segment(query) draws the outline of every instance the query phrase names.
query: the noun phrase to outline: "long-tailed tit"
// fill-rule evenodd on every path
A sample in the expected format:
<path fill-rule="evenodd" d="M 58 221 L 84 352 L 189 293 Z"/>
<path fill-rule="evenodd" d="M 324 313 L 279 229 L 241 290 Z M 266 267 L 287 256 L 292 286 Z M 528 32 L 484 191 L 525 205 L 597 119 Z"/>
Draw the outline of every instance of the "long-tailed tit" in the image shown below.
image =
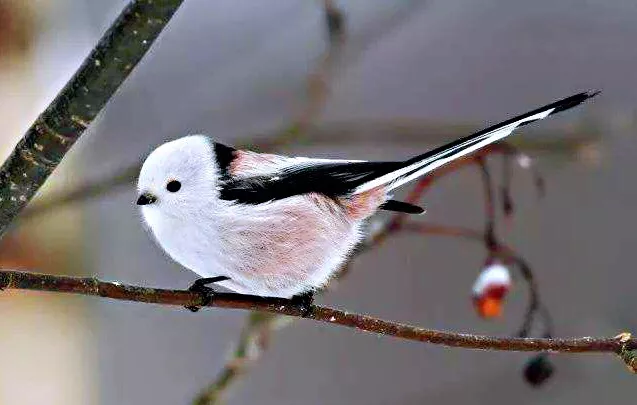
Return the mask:
<path fill-rule="evenodd" d="M 424 212 L 420 207 L 390 199 L 392 190 L 422 176 L 443 165 L 508 136 L 517 128 L 576 106 L 598 93 L 577 94 L 508 120 L 405 161 L 374 162 L 351 160 L 336 160 L 290 157 L 240 150 L 218 143 L 204 135 L 187 136 L 162 145 L 152 152 L 143 164 L 138 182 L 138 200 L 144 220 L 158 243 L 173 259 L 202 277 L 191 289 L 210 292 L 204 285 L 215 282 L 239 293 L 266 296 L 290 297 L 302 295 L 324 285 L 361 240 L 364 221 L 379 210 L 419 213 Z"/>

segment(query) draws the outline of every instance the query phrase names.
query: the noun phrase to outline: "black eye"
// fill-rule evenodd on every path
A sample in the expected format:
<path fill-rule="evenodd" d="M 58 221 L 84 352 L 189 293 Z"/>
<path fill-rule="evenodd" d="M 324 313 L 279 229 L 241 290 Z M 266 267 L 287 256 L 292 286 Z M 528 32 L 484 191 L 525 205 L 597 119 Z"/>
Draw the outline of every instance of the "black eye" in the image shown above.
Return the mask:
<path fill-rule="evenodd" d="M 179 191 L 181 187 L 181 183 L 179 181 L 175 180 L 171 180 L 171 181 L 167 183 L 166 188 L 169 192 L 174 192 L 172 193 Z"/>

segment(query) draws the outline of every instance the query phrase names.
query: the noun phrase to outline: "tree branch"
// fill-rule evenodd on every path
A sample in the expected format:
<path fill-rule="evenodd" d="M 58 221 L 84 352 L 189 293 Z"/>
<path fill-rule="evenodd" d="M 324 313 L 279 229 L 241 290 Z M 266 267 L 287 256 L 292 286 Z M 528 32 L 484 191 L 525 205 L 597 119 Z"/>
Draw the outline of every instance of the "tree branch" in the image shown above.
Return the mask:
<path fill-rule="evenodd" d="M 137 0 L 128 4 L 110 28 L 103 36 L 73 77 L 31 127 L 20 141 L 0 169 L 0 236 L 5 232 L 14 218 L 35 194 L 72 146 L 90 124 L 141 59 L 180 5 L 183 0 Z"/>
<path fill-rule="evenodd" d="M 514 351 L 545 351 L 565 353 L 620 353 L 637 349 L 637 339 L 622 337 L 598 338 L 585 337 L 577 338 L 515 338 L 484 336 L 427 329 L 320 306 L 312 306 L 308 314 L 305 318 L 398 338 L 452 347 L 487 350 Z M 203 305 L 202 298 L 199 294 L 186 290 L 175 290 L 144 287 L 104 281 L 93 278 L 85 278 L 49 275 L 9 270 L 2 270 L 0 274 L 0 285 L 6 289 L 18 289 L 68 293 L 155 304 L 179 306 Z M 213 307 L 250 310 L 298 317 L 302 317 L 302 310 L 288 299 L 245 295 L 230 293 L 217 293 L 215 299 L 206 306 Z"/>

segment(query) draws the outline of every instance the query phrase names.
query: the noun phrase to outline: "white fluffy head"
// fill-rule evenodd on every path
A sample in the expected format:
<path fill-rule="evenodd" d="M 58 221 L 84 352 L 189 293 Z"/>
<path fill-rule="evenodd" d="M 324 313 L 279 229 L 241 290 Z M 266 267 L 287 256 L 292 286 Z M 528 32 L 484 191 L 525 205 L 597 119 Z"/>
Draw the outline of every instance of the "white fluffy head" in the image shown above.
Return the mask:
<path fill-rule="evenodd" d="M 217 181 L 218 171 L 212 143 L 205 135 L 191 135 L 161 145 L 148 156 L 143 165 L 139 177 L 137 187 L 140 199 L 138 205 L 144 196 L 152 201 L 141 204 L 142 212 L 146 221 L 152 226 L 163 218 L 168 219 L 187 219 L 204 208 L 211 209 L 211 205 L 217 201 Z M 172 187 L 168 186 L 173 181 Z"/>

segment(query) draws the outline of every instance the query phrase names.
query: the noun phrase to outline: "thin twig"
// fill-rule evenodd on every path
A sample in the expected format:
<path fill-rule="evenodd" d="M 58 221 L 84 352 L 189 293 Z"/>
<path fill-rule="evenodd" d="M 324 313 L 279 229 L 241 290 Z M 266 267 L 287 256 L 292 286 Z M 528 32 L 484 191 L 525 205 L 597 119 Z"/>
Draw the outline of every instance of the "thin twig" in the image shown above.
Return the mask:
<path fill-rule="evenodd" d="M 503 183 L 506 188 L 510 187 L 512 173 L 510 165 L 511 161 L 511 158 L 518 159 L 518 163 L 522 159 L 528 161 L 523 165 L 521 162 L 520 164 L 524 169 L 529 170 L 532 176 L 536 191 L 539 197 L 543 197 L 545 193 L 544 180 L 543 176 L 537 169 L 533 163 L 533 160 L 517 147 L 508 142 L 503 142 L 501 143 L 503 158 Z M 576 155 L 582 147 L 582 143 L 571 151 Z M 510 189 L 505 191 L 510 194 Z M 505 213 L 507 211 L 505 207 Z"/>
<path fill-rule="evenodd" d="M 529 295 L 529 302 L 525 315 L 523 324 L 518 332 L 518 336 L 523 337 L 528 337 L 536 315 L 541 307 L 541 303 L 539 295 L 539 289 L 530 265 L 510 248 L 502 244 L 498 239 L 495 232 L 495 205 L 491 174 L 485 156 L 478 156 L 476 161 L 481 171 L 484 189 L 485 201 L 485 213 L 486 221 L 483 239 L 485 246 L 491 255 L 495 256 L 499 256 L 507 262 L 516 265 L 528 287 Z M 547 331 L 546 329 L 545 336 L 551 336 L 552 332 L 551 328 L 550 315 L 548 309 L 544 308 L 540 315 L 544 315 Z M 501 144 L 501 149 L 505 158 L 511 154 L 515 149 L 505 144 Z"/>
<path fill-rule="evenodd" d="M 505 218 L 507 220 L 511 219 L 514 211 L 514 207 L 511 190 L 512 176 L 512 153 L 504 153 L 502 156 L 502 182 L 500 188 L 500 194 L 502 211 Z"/>
<path fill-rule="evenodd" d="M 316 68 L 308 74 L 306 85 L 306 98 L 301 109 L 295 119 L 273 137 L 268 138 L 259 144 L 252 142 L 246 143 L 245 147 L 252 147 L 259 151 L 273 151 L 305 136 L 318 119 L 326 106 L 330 93 L 330 85 L 334 75 L 334 71 L 338 63 L 346 37 L 346 31 L 345 18 L 340 9 L 329 0 L 324 0 L 324 10 L 326 21 L 326 31 L 328 38 L 328 45 L 326 50 L 319 60 Z M 254 137 L 258 139 L 262 137 Z"/>
<path fill-rule="evenodd" d="M 465 166 L 474 164 L 484 157 L 494 153 L 506 153 L 507 147 L 502 144 L 493 144 L 475 152 L 470 156 L 464 157 L 453 161 L 446 165 L 439 168 L 418 180 L 418 181 L 406 198 L 406 202 L 413 204 L 417 204 L 425 192 L 440 178 Z M 400 213 L 391 218 L 389 224 L 382 231 L 375 235 L 373 244 L 378 244 L 384 241 L 393 232 L 401 228 L 408 215 Z M 488 193 L 486 198 L 492 198 Z M 492 203 L 487 202 L 487 206 Z"/>
<path fill-rule="evenodd" d="M 489 250 L 493 250 L 497 243 L 495 233 L 495 204 L 490 170 L 486 162 L 485 156 L 479 156 L 474 159 L 480 170 L 484 190 L 485 212 L 485 222 L 484 238 L 485 244 Z"/>
<path fill-rule="evenodd" d="M 541 303 L 539 295 L 539 289 L 531 268 L 525 260 L 515 254 L 507 247 L 499 245 L 498 248 L 499 252 L 505 256 L 511 262 L 518 267 L 528 287 L 529 293 L 529 303 L 525 315 L 523 324 L 518 333 L 518 336 L 525 337 L 529 335 L 536 314 L 541 308 Z M 548 311 L 546 309 L 544 313 L 546 317 L 550 316 Z M 552 330 L 547 330 L 547 334 L 552 334 Z M 551 326 L 551 323 L 546 324 Z"/>
<path fill-rule="evenodd" d="M 61 92 L 38 118 L 20 141 L 0 169 L 0 236 L 6 231 L 10 223 L 31 199 L 80 136 L 101 110 L 144 55 L 180 5 L 183 0 L 137 0 L 128 4 Z"/>
<path fill-rule="evenodd" d="M 547 309 L 542 306 L 539 295 L 539 289 L 531 268 L 524 259 L 511 248 L 498 241 L 494 241 L 494 245 L 489 247 L 491 255 L 495 256 L 505 262 L 514 264 L 518 267 L 526 283 L 529 294 L 529 301 L 522 324 L 516 336 L 524 337 L 528 336 L 532 326 L 536 314 L 539 310 L 545 322 L 545 330 L 543 335 L 547 337 L 552 335 L 553 326 L 550 314 Z M 457 237 L 473 240 L 479 242 L 484 242 L 486 236 L 479 231 L 471 229 L 459 227 L 454 227 L 422 222 L 408 222 L 401 224 L 399 230 L 404 231 L 415 232 L 422 234 L 442 236 Z"/>

